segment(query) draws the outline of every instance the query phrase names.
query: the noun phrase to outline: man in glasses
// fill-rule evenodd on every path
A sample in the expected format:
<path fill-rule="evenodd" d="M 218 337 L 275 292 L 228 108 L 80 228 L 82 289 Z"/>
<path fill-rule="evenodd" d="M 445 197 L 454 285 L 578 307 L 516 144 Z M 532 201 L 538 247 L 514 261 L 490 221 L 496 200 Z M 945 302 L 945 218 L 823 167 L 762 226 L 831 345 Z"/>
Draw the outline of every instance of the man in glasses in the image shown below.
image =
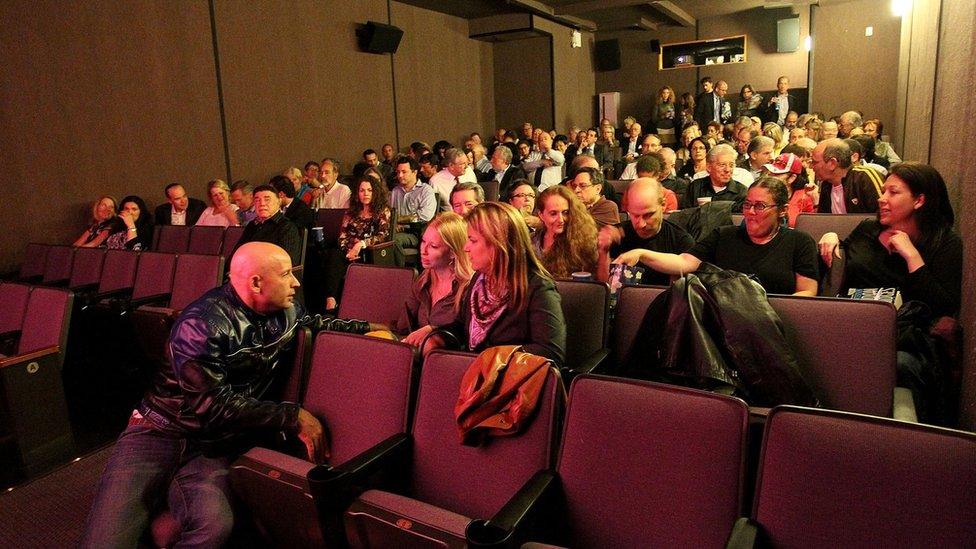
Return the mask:
<path fill-rule="evenodd" d="M 494 149 L 490 161 L 493 172 L 493 179 L 499 183 L 499 196 L 508 196 L 510 190 L 512 190 L 512 182 L 526 178 L 524 170 L 520 167 L 512 164 L 513 155 L 509 147 L 499 146 Z"/>
<path fill-rule="evenodd" d="M 688 185 L 685 203 L 689 206 L 694 207 L 713 201 L 733 201 L 732 212 L 741 212 L 747 189 L 746 185 L 733 179 L 733 172 L 737 155 L 736 151 L 728 144 L 719 144 L 709 150 L 707 157 L 707 175 L 694 180 Z"/>
<path fill-rule="evenodd" d="M 567 185 L 583 203 L 597 224 L 598 228 L 619 225 L 620 221 L 619 211 L 616 203 L 605 198 L 602 193 L 603 187 L 606 183 L 602 172 L 598 169 L 590 167 L 585 167 L 578 170 L 574 178 L 566 183 Z"/>

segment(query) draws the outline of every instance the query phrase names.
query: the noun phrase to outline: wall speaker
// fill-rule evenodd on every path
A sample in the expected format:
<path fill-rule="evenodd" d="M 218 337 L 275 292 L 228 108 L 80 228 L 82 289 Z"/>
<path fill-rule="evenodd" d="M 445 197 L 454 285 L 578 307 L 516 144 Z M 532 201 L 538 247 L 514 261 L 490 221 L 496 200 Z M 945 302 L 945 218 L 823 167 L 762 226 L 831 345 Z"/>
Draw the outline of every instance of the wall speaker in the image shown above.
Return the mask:
<path fill-rule="evenodd" d="M 798 50 L 799 46 L 800 28 L 799 17 L 793 17 L 785 19 L 781 19 L 777 21 L 777 52 L 782 53 L 794 52 Z"/>
<path fill-rule="evenodd" d="M 620 46 L 618 38 L 608 40 L 595 41 L 595 63 L 597 71 L 610 71 L 620 69 L 621 64 L 620 57 Z"/>
<path fill-rule="evenodd" d="M 396 53 L 398 46 L 403 35 L 403 30 L 395 26 L 369 21 L 356 31 L 360 50 L 369 53 L 377 53 L 381 54 L 390 53 Z"/>

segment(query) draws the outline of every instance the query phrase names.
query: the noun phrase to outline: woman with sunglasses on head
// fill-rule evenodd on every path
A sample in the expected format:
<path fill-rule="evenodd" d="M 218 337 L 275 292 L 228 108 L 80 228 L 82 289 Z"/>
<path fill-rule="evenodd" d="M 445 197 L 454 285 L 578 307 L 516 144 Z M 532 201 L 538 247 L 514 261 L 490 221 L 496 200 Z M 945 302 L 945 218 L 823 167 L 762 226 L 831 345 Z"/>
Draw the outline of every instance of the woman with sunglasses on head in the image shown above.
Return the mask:
<path fill-rule="evenodd" d="M 743 205 L 744 223 L 739 226 L 725 226 L 717 228 L 687 252 L 679 255 L 637 249 L 622 253 L 614 262 L 632 266 L 640 262 L 659 272 L 678 275 L 696 271 L 703 262 L 709 262 L 723 269 L 736 271 L 755 276 L 768 293 L 816 296 L 818 287 L 818 268 L 817 245 L 809 235 L 785 227 L 789 197 L 789 191 L 783 182 L 772 177 L 762 177 L 750 187 Z"/>

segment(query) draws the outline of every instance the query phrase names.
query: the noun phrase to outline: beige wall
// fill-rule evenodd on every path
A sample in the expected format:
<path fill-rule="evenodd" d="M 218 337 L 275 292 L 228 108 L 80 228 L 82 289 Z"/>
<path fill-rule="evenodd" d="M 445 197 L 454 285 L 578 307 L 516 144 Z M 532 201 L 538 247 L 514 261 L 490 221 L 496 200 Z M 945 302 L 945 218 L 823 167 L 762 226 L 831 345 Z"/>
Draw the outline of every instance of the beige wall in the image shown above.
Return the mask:
<path fill-rule="evenodd" d="M 811 108 L 831 116 L 850 110 L 861 110 L 867 118 L 879 117 L 885 125 L 886 133 L 893 134 L 896 127 L 895 119 L 901 25 L 901 19 L 892 15 L 889 0 L 856 0 L 850 2 L 813 7 L 813 26 L 812 85 Z M 873 36 L 865 37 L 866 26 L 873 26 Z"/>
<path fill-rule="evenodd" d="M 596 86 L 593 65 L 593 45 L 594 39 L 591 33 L 582 33 L 582 48 L 572 48 L 570 28 L 535 17 L 536 27 L 552 35 L 554 90 L 554 102 L 555 128 L 560 133 L 566 133 L 571 125 L 583 126 L 595 122 Z"/>
<path fill-rule="evenodd" d="M 533 125 L 549 129 L 553 127 L 552 58 L 551 38 L 547 36 L 538 36 L 516 40 L 493 43 L 495 127 L 518 130 L 525 121 L 531 121 Z"/>

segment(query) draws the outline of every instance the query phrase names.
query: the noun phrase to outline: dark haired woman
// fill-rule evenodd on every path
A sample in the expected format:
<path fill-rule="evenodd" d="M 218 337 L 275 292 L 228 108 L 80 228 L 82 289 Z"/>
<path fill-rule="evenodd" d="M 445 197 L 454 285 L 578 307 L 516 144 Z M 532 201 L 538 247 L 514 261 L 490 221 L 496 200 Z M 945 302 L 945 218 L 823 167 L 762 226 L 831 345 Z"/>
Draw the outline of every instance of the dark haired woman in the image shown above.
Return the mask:
<path fill-rule="evenodd" d="M 694 179 L 695 174 L 706 171 L 707 165 L 707 153 L 710 148 L 707 140 L 703 137 L 699 136 L 692 139 L 688 144 L 689 158 L 684 164 L 677 176 L 690 180 Z"/>
<path fill-rule="evenodd" d="M 743 205 L 744 224 L 737 226 L 725 226 L 717 228 L 687 252 L 680 255 L 637 249 L 622 253 L 614 262 L 635 265 L 638 261 L 659 272 L 676 275 L 697 271 L 702 262 L 709 262 L 723 269 L 732 270 L 755 276 L 768 293 L 816 296 L 817 292 L 818 269 L 816 244 L 809 235 L 785 227 L 789 195 L 786 185 L 778 179 L 771 177 L 762 177 L 750 187 Z"/>
<path fill-rule="evenodd" d="M 151 214 L 148 211 L 145 203 L 139 196 L 131 195 L 126 197 L 120 202 L 118 218 L 125 224 L 125 230 L 111 234 L 106 241 L 106 247 L 110 249 L 149 250 L 152 242 L 154 226 Z"/>
<path fill-rule="evenodd" d="M 745 116 L 747 117 L 760 116 L 760 110 L 762 102 L 762 96 L 756 93 L 750 84 L 744 84 L 740 91 L 740 99 L 737 105 L 737 110 L 738 116 Z"/>

